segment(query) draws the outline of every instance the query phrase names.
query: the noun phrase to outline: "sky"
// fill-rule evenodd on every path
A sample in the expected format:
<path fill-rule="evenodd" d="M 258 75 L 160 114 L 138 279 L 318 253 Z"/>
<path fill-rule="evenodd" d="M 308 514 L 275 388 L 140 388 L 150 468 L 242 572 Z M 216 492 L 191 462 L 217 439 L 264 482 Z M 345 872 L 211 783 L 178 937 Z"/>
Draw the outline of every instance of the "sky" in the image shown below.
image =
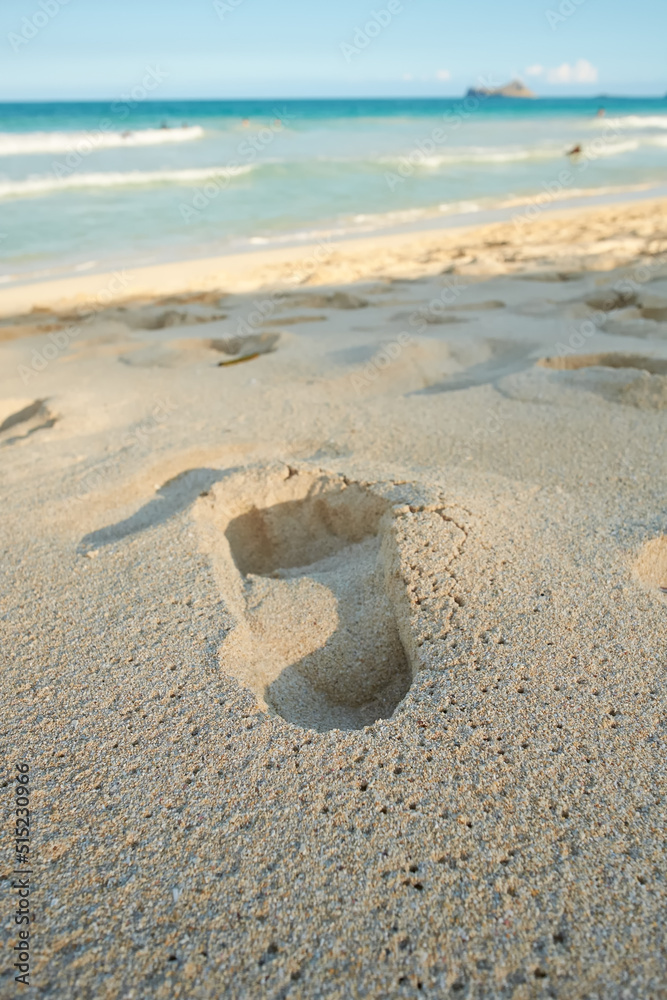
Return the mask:
<path fill-rule="evenodd" d="M 0 7 L 0 101 L 116 99 L 139 85 L 149 69 L 161 79 L 153 94 L 155 99 L 175 98 L 457 96 L 482 78 L 500 84 L 518 75 L 541 96 L 615 94 L 663 96 L 667 91 L 667 61 L 663 52 L 667 33 L 667 2 L 658 0 L 495 0 L 334 0 L 2 0 Z"/>

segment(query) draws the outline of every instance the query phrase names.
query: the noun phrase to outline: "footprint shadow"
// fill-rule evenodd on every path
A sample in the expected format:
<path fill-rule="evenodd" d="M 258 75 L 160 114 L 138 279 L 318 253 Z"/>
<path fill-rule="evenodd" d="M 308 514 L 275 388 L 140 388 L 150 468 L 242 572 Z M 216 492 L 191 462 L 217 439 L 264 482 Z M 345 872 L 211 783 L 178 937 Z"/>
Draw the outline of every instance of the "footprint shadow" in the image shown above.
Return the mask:
<path fill-rule="evenodd" d="M 292 723 L 315 731 L 360 729 L 392 714 L 409 690 L 414 674 L 403 646 L 387 581 L 391 543 L 389 502 L 362 486 L 337 477 L 292 471 L 285 479 L 276 474 L 265 485 L 264 497 L 251 488 L 246 509 L 239 513 L 225 507 L 220 486 L 216 490 L 222 502 L 210 501 L 216 510 L 216 530 L 225 594 L 237 621 L 236 628 L 221 650 L 222 667 L 253 690 L 261 704 Z"/>
<path fill-rule="evenodd" d="M 153 498 L 130 517 L 85 535 L 80 541 L 77 551 L 82 554 L 99 549 L 165 522 L 188 508 L 202 492 L 209 490 L 213 484 L 222 478 L 223 474 L 220 470 L 201 468 L 183 472 L 164 483 Z"/>
<path fill-rule="evenodd" d="M 14 401 L 10 400 L 0 404 L 0 446 L 14 444 L 31 436 L 39 431 L 51 428 L 57 423 L 58 417 L 49 410 L 46 398 L 29 401 Z M 8 431 L 12 431 L 11 436 L 5 436 Z"/>

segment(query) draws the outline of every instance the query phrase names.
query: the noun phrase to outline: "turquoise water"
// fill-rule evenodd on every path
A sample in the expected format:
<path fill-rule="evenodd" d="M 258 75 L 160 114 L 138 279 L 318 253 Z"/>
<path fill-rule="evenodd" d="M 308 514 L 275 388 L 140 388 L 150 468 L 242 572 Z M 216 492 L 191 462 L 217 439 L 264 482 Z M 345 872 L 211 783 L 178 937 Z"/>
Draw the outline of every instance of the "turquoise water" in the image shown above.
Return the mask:
<path fill-rule="evenodd" d="M 527 205 L 550 190 L 550 201 L 659 189 L 667 180 L 667 100 L 612 98 L 522 101 L 487 99 L 183 102 L 133 102 L 0 105 L 0 282 L 151 262 L 376 231 L 438 220 L 452 221 L 502 207 Z M 578 145 L 582 154 L 570 162 L 565 153 Z"/>

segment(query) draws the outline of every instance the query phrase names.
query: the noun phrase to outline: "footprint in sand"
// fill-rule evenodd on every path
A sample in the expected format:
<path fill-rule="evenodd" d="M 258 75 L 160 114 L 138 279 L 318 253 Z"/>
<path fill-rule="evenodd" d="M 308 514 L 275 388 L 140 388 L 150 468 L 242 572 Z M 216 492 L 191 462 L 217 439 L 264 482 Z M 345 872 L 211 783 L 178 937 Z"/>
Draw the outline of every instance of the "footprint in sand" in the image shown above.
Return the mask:
<path fill-rule="evenodd" d="M 211 349 L 234 358 L 240 358 L 276 352 L 281 336 L 280 332 L 265 332 L 251 335 L 212 339 L 208 343 Z"/>
<path fill-rule="evenodd" d="M 617 308 L 608 313 L 608 317 L 603 326 L 605 332 L 613 335 L 657 339 L 667 339 L 667 299 L 653 295 L 645 294 L 633 305 L 623 308 Z"/>
<path fill-rule="evenodd" d="M 643 295 L 641 302 L 641 313 L 643 318 L 647 320 L 662 323 L 667 322 L 667 298 L 651 295 Z"/>
<path fill-rule="evenodd" d="M 286 294 L 281 297 L 278 304 L 280 308 L 304 308 L 313 310 L 322 309 L 334 309 L 353 310 L 367 307 L 370 303 L 360 296 L 341 291 L 320 294 L 314 293 L 292 294 Z"/>
<path fill-rule="evenodd" d="M 121 306 L 104 312 L 103 318 L 118 320 L 131 330 L 160 330 L 176 327 L 189 326 L 220 321 L 227 318 L 227 314 L 219 309 L 211 306 L 197 303 L 184 302 L 180 303 L 172 303 L 170 308 L 165 308 L 166 302 L 156 306 Z"/>
<path fill-rule="evenodd" d="M 285 316 L 280 315 L 280 326 L 282 327 L 323 322 L 327 321 L 327 316 L 323 315 L 307 315 Z M 275 326 L 277 321 L 273 318 L 269 318 L 260 324 L 262 327 Z"/>
<path fill-rule="evenodd" d="M 667 323 L 661 323 L 645 317 L 639 308 L 629 308 L 610 313 L 602 327 L 604 333 L 616 336 L 656 340 L 667 339 Z"/>
<path fill-rule="evenodd" d="M 6 319 L 0 320 L 0 343 L 42 335 L 63 330 L 71 323 L 67 320 L 47 313 L 43 318 L 31 314 L 23 317 L 10 317 Z"/>
<path fill-rule="evenodd" d="M 591 310 L 606 312 L 612 312 L 637 305 L 638 298 L 636 293 L 632 291 L 622 291 L 613 288 L 609 288 L 598 292 L 586 298 L 585 303 Z"/>
<path fill-rule="evenodd" d="M 25 438 L 38 431 L 52 427 L 58 419 L 51 413 L 46 405 L 46 400 L 9 399 L 0 402 L 0 437 L 3 444 L 11 444 L 18 440 Z"/>
<path fill-rule="evenodd" d="M 150 344 L 120 355 L 117 360 L 132 367 L 155 368 L 177 368 L 200 363 L 211 363 L 225 366 L 229 361 L 219 361 L 220 354 L 239 361 L 254 358 L 260 355 L 272 353 L 276 350 L 281 334 L 277 332 L 264 332 L 253 335 L 206 339 L 192 338 L 172 341 L 160 344 Z"/>
<path fill-rule="evenodd" d="M 551 271 L 547 272 L 531 272 L 519 273 L 514 276 L 516 280 L 541 282 L 548 283 L 562 283 L 578 281 L 584 276 L 584 272 L 574 271 Z"/>
<path fill-rule="evenodd" d="M 418 518 L 417 513 L 397 514 L 398 486 L 379 488 L 350 482 L 338 475 L 280 467 L 239 471 L 215 485 L 198 504 L 198 520 L 235 626 L 221 649 L 221 667 L 254 692 L 260 704 L 294 724 L 319 731 L 359 729 L 391 715 L 408 692 L 422 655 L 412 607 L 398 550 L 396 527 L 401 517 Z M 446 552 L 464 536 L 435 513 L 431 513 L 437 524 L 432 536 L 437 541 L 440 528 Z M 430 585 L 429 600 L 437 589 Z"/>
<path fill-rule="evenodd" d="M 554 403 L 558 405 L 578 405 L 577 392 L 585 391 L 600 396 L 610 402 L 631 406 L 644 410 L 667 410 L 667 359 L 652 358 L 636 355 L 615 353 L 587 354 L 539 359 L 534 368 L 518 376 L 506 378 L 500 381 L 497 387 L 507 397 L 523 402 Z"/>
<path fill-rule="evenodd" d="M 455 307 L 458 311 L 492 311 L 507 308 L 504 302 L 500 300 L 486 300 L 479 302 L 462 304 Z"/>

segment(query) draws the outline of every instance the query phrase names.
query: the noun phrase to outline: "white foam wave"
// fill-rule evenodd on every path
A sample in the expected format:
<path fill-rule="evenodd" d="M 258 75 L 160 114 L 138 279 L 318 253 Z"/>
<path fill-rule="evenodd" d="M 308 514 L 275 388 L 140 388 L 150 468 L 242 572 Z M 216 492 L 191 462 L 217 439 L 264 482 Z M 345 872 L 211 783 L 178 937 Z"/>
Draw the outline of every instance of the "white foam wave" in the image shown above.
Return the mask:
<path fill-rule="evenodd" d="M 436 169 L 442 166 L 472 163 L 485 164 L 518 162 L 530 160 L 544 160 L 562 157 L 563 153 L 562 148 L 546 147 L 504 149 L 480 147 L 460 150 L 455 152 L 438 154 L 424 154 L 419 149 L 402 156 L 384 158 L 379 161 L 388 165 L 403 166 L 409 165 L 412 169 Z"/>
<path fill-rule="evenodd" d="M 536 204 L 543 206 L 555 201 L 566 201 L 570 199 L 588 199 L 629 194 L 642 192 L 650 189 L 650 185 L 622 185 L 593 188 L 565 188 L 555 193 L 541 191 L 535 196 L 526 195 L 513 198 L 506 198 L 491 196 L 474 201 L 458 201 L 443 203 L 435 207 L 354 216 L 345 228 L 337 231 L 346 234 L 362 231 L 373 231 L 387 227 L 432 220 L 444 216 L 459 216 L 508 209 L 524 208 Z M 333 235 L 331 230 L 326 235 Z"/>
<path fill-rule="evenodd" d="M 220 179 L 226 182 L 233 178 L 246 174 L 254 169 L 253 164 L 235 167 L 201 168 L 144 172 L 134 171 L 111 173 L 73 173 L 69 176 L 59 177 L 52 175 L 32 177 L 24 180 L 13 181 L 0 179 L 0 198 L 22 198 L 66 190 L 84 188 L 99 188 L 168 185 L 191 185 Z"/>
<path fill-rule="evenodd" d="M 550 202 L 628 194 L 645 191 L 651 187 L 646 184 L 640 185 L 622 185 L 593 188 L 563 188 L 555 193 L 542 190 L 535 196 L 526 195 L 509 198 L 490 196 L 473 201 L 460 201 L 448 202 L 432 207 L 365 215 L 358 215 L 352 218 L 353 226 L 348 226 L 344 232 L 353 232 L 361 227 L 369 231 L 390 226 L 434 219 L 443 216 L 458 216 L 514 208 L 527 207 L 536 204 L 547 206 Z"/>
<path fill-rule="evenodd" d="M 645 116 L 635 115 L 612 118 L 600 118 L 596 119 L 591 123 L 596 127 L 602 128 L 635 129 L 667 129 L 667 115 L 647 115 Z"/>
<path fill-rule="evenodd" d="M 640 146 L 640 142 L 631 140 L 623 142 L 618 142 L 614 143 L 610 142 L 606 143 L 595 140 L 593 145 L 589 148 L 584 144 L 584 155 L 588 155 L 590 159 L 595 159 L 599 157 L 610 157 L 637 150 Z M 599 147 L 594 143 L 601 143 Z"/>
<path fill-rule="evenodd" d="M 73 132 L 0 133 L 0 156 L 5 156 L 46 153 L 56 154 L 77 152 L 84 156 L 101 149 L 148 146 L 193 141 L 201 138 L 205 131 L 199 126 L 184 126 L 175 128 L 156 128 L 133 131 L 129 130 L 121 132 L 96 130 Z"/>
<path fill-rule="evenodd" d="M 327 228 L 305 230 L 269 236 L 254 236 L 245 241 L 249 245 L 260 246 L 338 238 L 365 233 L 371 233 L 390 227 L 407 225 L 438 218 L 442 215 L 466 215 L 482 211 L 486 207 L 492 207 L 496 202 L 489 200 L 488 206 L 482 202 L 462 201 L 442 204 L 436 207 L 410 209 L 381 213 L 360 214 L 341 219 L 338 224 Z"/>
<path fill-rule="evenodd" d="M 399 170 L 408 168 L 411 172 L 415 170 L 436 170 L 442 167 L 469 164 L 497 164 L 546 160 L 562 160 L 568 150 L 560 147 L 545 147 L 504 149 L 490 148 L 463 149 L 457 152 L 427 155 L 415 151 L 403 157 L 386 157 L 379 160 L 381 164 L 390 165 Z M 662 145 L 665 137 L 653 137 L 644 142 L 640 138 L 617 141 L 613 141 L 600 137 L 588 144 L 582 143 L 582 155 L 592 160 L 602 157 L 610 157 L 637 150 L 644 144 Z"/>

